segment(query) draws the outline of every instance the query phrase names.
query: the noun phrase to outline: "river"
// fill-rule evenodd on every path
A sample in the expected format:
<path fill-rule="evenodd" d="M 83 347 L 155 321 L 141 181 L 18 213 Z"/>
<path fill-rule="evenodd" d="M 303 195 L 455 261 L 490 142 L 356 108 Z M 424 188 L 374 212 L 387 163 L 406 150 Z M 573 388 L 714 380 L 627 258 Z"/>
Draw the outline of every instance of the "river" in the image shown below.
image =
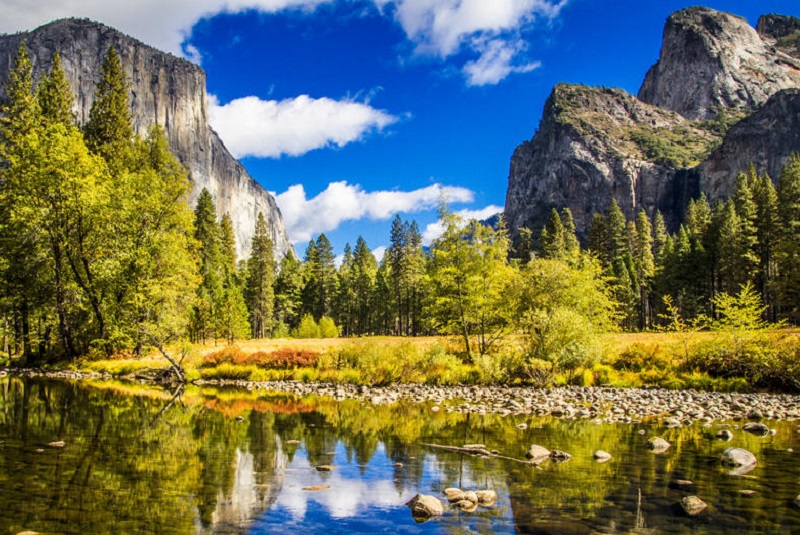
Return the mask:
<path fill-rule="evenodd" d="M 63 381 L 41 378 L 7 377 L 0 379 L 0 533 L 275 533 L 800 533 L 800 509 L 792 502 L 800 492 L 800 435 L 797 422 L 765 421 L 776 434 L 758 438 L 736 428 L 744 422 L 730 422 L 733 440 L 718 440 L 719 424 L 668 429 L 657 423 L 610 424 L 525 415 L 481 415 L 432 410 L 432 403 L 403 402 L 374 406 L 367 402 L 196 386 L 174 393 L 155 386 L 109 381 Z M 532 443 L 571 453 L 571 461 L 557 463 L 549 460 L 537 466 L 509 459 L 480 457 L 434 448 L 430 444 L 457 446 L 477 443 L 521 461 Z M 495 490 L 497 501 L 469 512 L 448 506 L 443 489 Z M 417 493 L 435 496 L 445 504 L 444 515 L 419 524 L 404 504 Z M 758 465 L 747 474 L 733 475 L 719 461 L 722 451 L 731 446 L 746 448 L 758 457 Z M 683 514 L 677 504 L 686 495 L 697 495 L 710 506 L 695 518 Z M 646 447 L 647 439 L 657 435 L 672 443 L 666 453 L 655 454 Z M 613 454 L 609 462 L 597 463 L 591 454 L 599 448 Z"/>

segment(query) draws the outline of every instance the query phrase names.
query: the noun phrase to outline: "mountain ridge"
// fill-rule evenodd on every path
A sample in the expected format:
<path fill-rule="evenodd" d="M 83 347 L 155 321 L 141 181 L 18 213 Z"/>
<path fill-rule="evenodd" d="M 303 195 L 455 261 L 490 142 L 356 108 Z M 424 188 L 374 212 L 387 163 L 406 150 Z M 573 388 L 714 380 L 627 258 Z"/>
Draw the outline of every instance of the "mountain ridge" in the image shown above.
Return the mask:
<path fill-rule="evenodd" d="M 536 134 L 516 148 L 510 162 L 505 217 L 513 236 L 522 226 L 538 232 L 552 208 L 571 208 L 579 236 L 585 239 L 593 213 L 603 213 L 614 198 L 630 220 L 641 207 L 652 217 L 660 209 L 673 231 L 682 222 L 683 212 L 689 200 L 705 193 L 712 201 L 730 195 L 737 175 L 752 162 L 760 173 L 767 172 L 774 178 L 791 153 L 800 151 L 800 137 L 791 130 L 800 120 L 800 61 L 785 52 L 800 34 L 800 18 L 772 15 L 760 18 L 761 34 L 740 17 L 706 8 L 686 8 L 667 17 L 659 60 L 646 74 L 637 97 L 619 89 L 557 84 L 547 101 Z M 565 99 L 564 94 L 580 98 Z"/>

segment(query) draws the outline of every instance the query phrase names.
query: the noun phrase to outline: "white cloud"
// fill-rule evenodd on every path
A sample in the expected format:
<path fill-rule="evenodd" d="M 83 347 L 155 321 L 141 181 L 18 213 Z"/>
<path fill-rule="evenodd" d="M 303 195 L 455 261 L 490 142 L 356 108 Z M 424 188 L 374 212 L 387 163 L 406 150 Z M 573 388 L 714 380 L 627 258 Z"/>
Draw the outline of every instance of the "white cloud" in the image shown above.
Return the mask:
<path fill-rule="evenodd" d="M 351 100 L 315 99 L 305 95 L 279 101 L 273 100 L 262 100 L 254 96 L 239 98 L 221 106 L 212 94 L 209 99 L 209 117 L 211 125 L 219 134 L 232 154 L 238 158 L 248 156 L 277 158 L 283 155 L 298 156 L 315 149 L 332 146 L 341 147 L 349 143 L 363 139 L 369 133 L 379 131 L 396 122 L 398 118 L 364 103 Z"/>
<path fill-rule="evenodd" d="M 312 10 L 320 4 L 329 3 L 336 0 L 147 0 L 125 1 L 93 0 L 8 0 L 0 2 L 0 33 L 10 33 L 23 30 L 29 30 L 56 19 L 71 17 L 84 17 L 101 22 L 131 35 L 148 44 L 180 56 L 192 56 L 191 50 L 184 51 L 181 45 L 190 34 L 193 26 L 202 18 L 222 13 L 237 13 L 251 9 L 264 13 L 274 13 L 290 9 Z"/>
<path fill-rule="evenodd" d="M 540 63 L 523 60 L 525 49 L 520 38 L 521 32 L 539 20 L 552 21 L 566 4 L 568 0 L 373 0 L 385 12 L 393 12 L 395 18 L 404 30 L 409 40 L 414 43 L 418 54 L 438 56 L 443 59 L 466 50 L 479 58 L 467 62 L 462 68 L 469 86 L 496 84 L 510 74 L 528 72 L 538 67 Z"/>
<path fill-rule="evenodd" d="M 387 248 L 388 247 L 381 245 L 383 246 L 379 246 L 372 250 L 373 255 L 379 263 L 382 261 L 385 252 Z"/>
<path fill-rule="evenodd" d="M 505 209 L 501 206 L 494 205 L 490 205 L 484 208 L 476 210 L 465 209 L 453 212 L 460 217 L 465 223 L 473 219 L 481 221 L 486 219 L 503 211 Z M 423 245 L 429 245 L 443 234 L 445 229 L 441 219 L 435 222 L 427 225 L 422 234 Z"/>
<path fill-rule="evenodd" d="M 521 41 L 512 42 L 496 39 L 479 45 L 480 57 L 465 64 L 463 69 L 468 85 L 473 86 L 493 85 L 498 83 L 512 73 L 523 73 L 531 71 L 542 65 L 538 61 L 519 65 L 512 65 L 512 61 L 523 47 Z"/>
<path fill-rule="evenodd" d="M 410 191 L 382 191 L 366 192 L 358 185 L 352 185 L 343 181 L 330 183 L 327 188 L 315 197 L 308 199 L 304 187 L 300 184 L 289 187 L 286 191 L 275 196 L 283 217 L 290 238 L 293 243 L 305 242 L 318 233 L 334 230 L 344 221 L 364 219 L 375 220 L 385 220 L 397 213 L 411 213 L 435 208 L 442 198 L 451 203 L 471 202 L 474 194 L 466 188 L 445 186 L 438 184 Z"/>
<path fill-rule="evenodd" d="M 465 74 L 471 85 L 484 85 L 479 80 L 498 80 L 515 72 L 526 72 L 533 63 L 519 59 L 525 51 L 516 46 L 521 32 L 541 20 L 549 21 L 557 17 L 567 0 L 371 0 L 381 12 L 394 17 L 418 54 L 435 56 L 444 59 L 466 50 L 479 58 L 464 65 Z M 0 2 L 0 33 L 10 33 L 34 28 L 58 18 L 85 17 L 107 24 L 156 47 L 199 63 L 202 59 L 198 50 L 187 41 L 195 24 L 203 18 L 225 13 L 232 14 L 253 10 L 268 14 L 291 10 L 311 12 L 320 5 L 347 0 L 142 0 L 123 2 L 103 0 L 6 0 Z M 482 41 L 501 43 L 496 45 L 494 60 L 479 48 Z M 516 61 L 502 58 L 510 52 Z"/>

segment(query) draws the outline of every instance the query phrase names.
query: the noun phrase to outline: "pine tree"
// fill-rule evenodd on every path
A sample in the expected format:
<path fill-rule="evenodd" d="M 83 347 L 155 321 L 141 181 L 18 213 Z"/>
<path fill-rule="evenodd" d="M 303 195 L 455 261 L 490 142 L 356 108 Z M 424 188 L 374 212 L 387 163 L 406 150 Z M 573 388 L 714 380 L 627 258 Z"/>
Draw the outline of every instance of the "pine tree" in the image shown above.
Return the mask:
<path fill-rule="evenodd" d="M 13 145 L 26 135 L 32 132 L 40 124 L 41 118 L 38 100 L 35 96 L 33 86 L 32 65 L 24 42 L 21 42 L 14 62 L 14 66 L 9 75 L 5 85 L 6 99 L 0 108 L 0 130 L 4 153 L 13 150 Z"/>
<path fill-rule="evenodd" d="M 378 267 L 375 257 L 368 247 L 363 237 L 359 235 L 353 254 L 352 276 L 355 305 L 355 335 L 369 334 L 372 326 L 372 298 Z"/>
<path fill-rule="evenodd" d="M 759 261 L 758 275 L 755 285 L 766 307 L 767 319 L 773 322 L 777 320 L 774 292 L 777 265 L 775 259 L 776 246 L 779 236 L 780 222 L 777 193 L 771 178 L 766 174 L 758 177 L 753 187 L 753 196 L 756 206 L 756 224 L 757 246 L 756 251 Z"/>
<path fill-rule="evenodd" d="M 84 128 L 87 145 L 91 150 L 105 159 L 114 174 L 119 174 L 128 164 L 133 136 L 129 98 L 129 87 L 121 61 L 113 47 L 108 48 L 101 70 L 101 78 L 97 85 L 88 120 Z"/>
<path fill-rule="evenodd" d="M 304 285 L 303 276 L 303 265 L 289 250 L 281 260 L 279 269 L 274 284 L 274 293 L 275 297 L 274 314 L 277 323 L 285 325 L 289 329 L 295 328 L 299 322 L 301 311 L 303 307 L 302 298 Z"/>
<path fill-rule="evenodd" d="M 563 260 L 566 256 L 565 231 L 561 218 L 557 211 L 554 207 L 550 212 L 548 220 L 541 233 L 540 244 L 543 258 Z"/>
<path fill-rule="evenodd" d="M 272 241 L 269 236 L 269 231 L 263 213 L 259 212 L 256 223 L 250 257 L 247 262 L 247 278 L 245 296 L 249 311 L 249 315 L 253 338 L 263 338 L 271 334 L 273 320 L 273 310 L 275 298 L 273 285 L 275 281 L 275 265 Z"/>
<path fill-rule="evenodd" d="M 636 268 L 636 275 L 639 282 L 639 329 L 646 329 L 650 327 L 652 322 L 652 286 L 655 273 L 655 263 L 653 253 L 653 244 L 652 227 L 649 219 L 644 210 L 640 210 L 637 215 L 635 227 L 636 233 L 636 241 L 634 251 L 634 264 Z"/>
<path fill-rule="evenodd" d="M 783 168 L 777 186 L 777 202 L 781 228 L 779 232 L 776 255 L 778 276 L 777 285 L 781 315 L 787 318 L 796 325 L 800 323 L 800 260 L 800 154 L 793 154 L 787 161 Z"/>
<path fill-rule="evenodd" d="M 573 218 L 571 210 L 566 207 L 561 210 L 561 219 L 564 230 L 564 240 L 565 258 L 570 262 L 574 263 L 578 261 L 580 254 L 580 245 L 577 237 L 575 224 Z"/>
<path fill-rule="evenodd" d="M 209 338 L 217 338 L 217 328 L 221 320 L 219 305 L 222 300 L 223 291 L 222 256 L 220 249 L 220 232 L 216 216 L 216 209 L 211 195 L 205 187 L 199 195 L 194 214 L 195 238 L 199 243 L 200 274 L 202 278 L 202 282 L 198 291 L 198 302 L 195 308 L 193 325 L 194 338 L 202 342 Z"/>
<path fill-rule="evenodd" d="M 41 110 L 42 119 L 45 124 L 61 124 L 67 126 L 75 125 L 75 115 L 72 111 L 74 97 L 61 64 L 60 54 L 55 52 L 52 59 L 52 66 L 50 72 L 42 78 L 37 87 L 37 94 L 39 106 Z"/>
<path fill-rule="evenodd" d="M 336 277 L 335 256 L 332 245 L 323 232 L 317 237 L 316 244 L 318 255 L 318 260 L 316 277 L 319 282 L 319 291 L 317 305 L 317 310 L 318 318 L 325 316 L 331 316 L 333 301 L 336 291 Z"/>

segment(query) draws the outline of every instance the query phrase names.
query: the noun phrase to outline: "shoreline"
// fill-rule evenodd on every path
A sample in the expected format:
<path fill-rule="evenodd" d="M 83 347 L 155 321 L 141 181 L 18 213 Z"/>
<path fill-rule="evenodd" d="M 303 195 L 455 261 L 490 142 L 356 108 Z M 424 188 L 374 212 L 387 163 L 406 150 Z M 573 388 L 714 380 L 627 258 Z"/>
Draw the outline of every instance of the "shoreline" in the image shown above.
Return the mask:
<path fill-rule="evenodd" d="M 309 383 L 293 381 L 197 380 L 189 383 L 198 387 L 209 386 L 278 392 L 304 397 L 313 395 L 332 398 L 338 401 L 353 399 L 372 405 L 392 404 L 397 402 L 432 403 L 431 410 L 476 414 L 551 416 L 566 419 L 589 419 L 601 423 L 635 423 L 645 420 L 663 420 L 668 426 L 677 427 L 697 422 L 709 424 L 722 421 L 751 420 L 800 420 L 800 395 L 765 393 L 725 393 L 690 390 L 669 390 L 661 388 L 631 388 L 566 386 L 540 389 L 520 386 L 482 385 L 442 386 L 400 383 L 389 386 L 363 386 L 347 384 Z M 131 376 L 118 377 L 107 373 L 26 369 L 2 369 L 0 376 L 10 375 L 68 380 L 120 380 L 142 384 L 165 385 L 150 378 Z"/>

